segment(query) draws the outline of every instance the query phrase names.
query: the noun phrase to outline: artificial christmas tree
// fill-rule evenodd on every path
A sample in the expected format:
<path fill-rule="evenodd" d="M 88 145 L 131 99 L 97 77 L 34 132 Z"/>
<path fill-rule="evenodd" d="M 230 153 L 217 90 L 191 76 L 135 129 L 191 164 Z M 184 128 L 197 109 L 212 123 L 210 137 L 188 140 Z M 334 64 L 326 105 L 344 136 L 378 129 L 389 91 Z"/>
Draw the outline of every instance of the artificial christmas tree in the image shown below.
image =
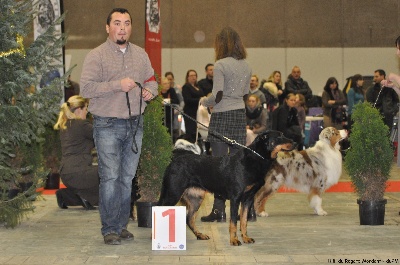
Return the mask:
<path fill-rule="evenodd" d="M 37 88 L 43 78 L 62 67 L 61 55 L 65 37 L 55 30 L 56 25 L 60 25 L 62 17 L 56 20 L 50 27 L 31 43 L 27 45 L 27 36 L 32 30 L 32 23 L 37 11 L 37 1 L 25 0 L 0 0 L 0 125 L 0 224 L 9 227 L 14 227 L 21 222 L 23 217 L 34 209 L 32 199 L 37 195 L 36 189 L 43 185 L 43 179 L 47 174 L 38 147 L 43 139 L 44 125 L 53 123 L 54 113 L 58 112 L 63 93 L 62 88 L 65 77 L 70 73 L 66 73 L 64 77 L 47 80 L 46 85 L 39 89 Z M 32 184 L 29 188 L 21 189 L 21 183 L 25 183 L 28 175 Z M 18 191 L 10 196 L 10 190 Z"/>

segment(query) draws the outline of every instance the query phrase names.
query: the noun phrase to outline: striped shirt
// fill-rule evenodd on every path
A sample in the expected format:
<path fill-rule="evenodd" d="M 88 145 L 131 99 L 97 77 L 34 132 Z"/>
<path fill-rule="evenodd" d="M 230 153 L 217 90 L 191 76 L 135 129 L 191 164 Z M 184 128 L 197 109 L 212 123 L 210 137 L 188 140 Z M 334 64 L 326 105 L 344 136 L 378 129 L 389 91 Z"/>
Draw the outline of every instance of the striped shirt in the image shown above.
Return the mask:
<path fill-rule="evenodd" d="M 125 78 L 130 78 L 137 82 L 141 83 L 143 87 L 147 88 L 154 95 L 158 94 L 157 90 L 158 86 L 154 78 L 154 72 L 147 54 L 143 49 L 129 42 L 126 49 L 123 53 L 119 46 L 108 38 L 106 42 L 89 52 L 84 61 L 80 82 L 81 92 L 81 96 L 90 99 L 89 110 L 93 115 L 104 117 L 113 117 L 123 119 L 129 118 L 126 93 L 122 91 L 120 81 Z M 131 110 L 131 115 L 135 116 L 143 113 L 146 103 L 142 101 L 142 110 L 139 112 L 140 96 L 140 88 L 136 87 L 128 92 Z"/>

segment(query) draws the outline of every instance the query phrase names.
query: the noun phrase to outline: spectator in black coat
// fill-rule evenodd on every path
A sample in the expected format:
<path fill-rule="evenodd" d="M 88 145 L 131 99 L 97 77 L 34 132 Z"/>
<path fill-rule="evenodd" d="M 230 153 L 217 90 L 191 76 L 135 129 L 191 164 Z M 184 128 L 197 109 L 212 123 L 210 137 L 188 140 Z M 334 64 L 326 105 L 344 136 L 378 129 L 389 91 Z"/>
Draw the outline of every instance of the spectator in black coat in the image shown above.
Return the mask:
<path fill-rule="evenodd" d="M 288 77 L 287 81 L 285 83 L 285 94 L 293 93 L 294 94 L 299 94 L 297 93 L 303 94 L 306 99 L 306 103 L 307 102 L 312 99 L 312 91 L 307 82 L 301 78 L 301 72 L 299 67 L 298 66 L 294 66 L 291 73 Z"/>
<path fill-rule="evenodd" d="M 296 107 L 296 95 L 290 92 L 286 97 L 283 104 L 273 111 L 272 124 L 272 129 L 282 132 L 286 137 L 291 139 L 298 144 L 298 150 L 303 150 L 303 141 L 300 127 L 297 115 L 298 115 Z"/>

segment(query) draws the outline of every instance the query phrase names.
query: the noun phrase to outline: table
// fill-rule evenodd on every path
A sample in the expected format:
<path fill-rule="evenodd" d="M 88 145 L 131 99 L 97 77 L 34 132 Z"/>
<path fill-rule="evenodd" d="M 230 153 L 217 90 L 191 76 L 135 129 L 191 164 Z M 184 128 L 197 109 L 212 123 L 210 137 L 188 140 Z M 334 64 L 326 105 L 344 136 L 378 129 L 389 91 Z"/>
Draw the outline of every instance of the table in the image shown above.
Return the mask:
<path fill-rule="evenodd" d="M 314 145 L 317 140 L 318 142 L 320 132 L 322 131 L 323 127 L 323 117 L 321 116 L 306 116 L 305 129 L 305 136 L 304 143 L 305 147 L 309 147 Z"/>

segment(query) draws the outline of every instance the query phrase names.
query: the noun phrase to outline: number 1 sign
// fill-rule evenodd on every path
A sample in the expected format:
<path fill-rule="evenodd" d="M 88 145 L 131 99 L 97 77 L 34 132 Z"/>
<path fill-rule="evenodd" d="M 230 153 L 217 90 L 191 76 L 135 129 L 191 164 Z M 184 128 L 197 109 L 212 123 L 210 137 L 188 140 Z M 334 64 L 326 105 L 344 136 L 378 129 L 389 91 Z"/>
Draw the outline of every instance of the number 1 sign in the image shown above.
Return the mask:
<path fill-rule="evenodd" d="M 182 206 L 153 206 L 152 209 L 152 250 L 186 250 L 186 207 Z"/>

